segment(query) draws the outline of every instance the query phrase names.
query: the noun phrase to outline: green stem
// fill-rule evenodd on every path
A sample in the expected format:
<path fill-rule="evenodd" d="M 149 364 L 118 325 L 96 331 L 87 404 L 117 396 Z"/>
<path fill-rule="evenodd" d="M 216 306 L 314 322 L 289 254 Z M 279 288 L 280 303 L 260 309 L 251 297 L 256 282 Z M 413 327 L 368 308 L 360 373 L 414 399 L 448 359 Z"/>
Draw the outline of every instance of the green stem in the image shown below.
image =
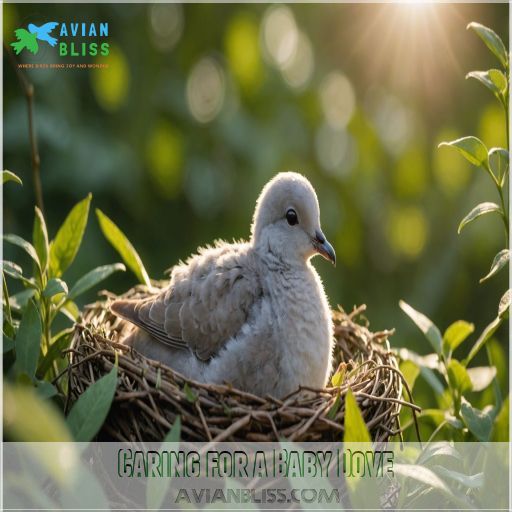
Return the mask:
<path fill-rule="evenodd" d="M 9 300 L 9 295 L 6 281 L 5 276 L 5 275 L 2 271 L 3 285 L 3 297 L 5 301 L 5 313 L 8 324 L 12 326 L 12 317 L 10 305 Z"/>
<path fill-rule="evenodd" d="M 508 248 L 509 244 L 509 225 L 508 208 L 505 201 L 503 192 L 502 187 L 498 185 L 497 187 L 498 193 L 500 197 L 501 206 L 503 214 L 502 217 L 504 223 L 506 236 L 506 248 Z"/>

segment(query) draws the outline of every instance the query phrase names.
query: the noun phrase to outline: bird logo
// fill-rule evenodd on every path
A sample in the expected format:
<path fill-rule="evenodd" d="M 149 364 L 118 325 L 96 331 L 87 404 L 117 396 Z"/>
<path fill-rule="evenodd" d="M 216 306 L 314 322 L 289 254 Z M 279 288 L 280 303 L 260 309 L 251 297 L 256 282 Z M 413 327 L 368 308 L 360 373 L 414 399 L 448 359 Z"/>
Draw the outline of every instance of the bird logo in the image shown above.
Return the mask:
<path fill-rule="evenodd" d="M 48 22 L 41 26 L 30 23 L 27 28 L 29 29 L 21 28 L 15 30 L 15 33 L 17 40 L 11 44 L 16 54 L 19 55 L 23 49 L 26 49 L 35 55 L 39 52 L 39 47 L 38 40 L 47 42 L 52 47 L 56 45 L 57 41 L 55 37 L 50 36 L 51 33 L 59 23 L 57 22 Z"/>

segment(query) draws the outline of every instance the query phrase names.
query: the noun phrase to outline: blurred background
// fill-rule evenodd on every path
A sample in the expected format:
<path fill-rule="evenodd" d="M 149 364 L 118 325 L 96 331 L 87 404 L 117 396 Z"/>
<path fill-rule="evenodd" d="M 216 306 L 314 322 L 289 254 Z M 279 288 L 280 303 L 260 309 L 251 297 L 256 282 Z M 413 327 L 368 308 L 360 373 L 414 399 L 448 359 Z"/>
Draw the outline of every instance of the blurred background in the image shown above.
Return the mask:
<path fill-rule="evenodd" d="M 489 146 L 505 146 L 504 115 L 495 99 L 478 82 L 464 79 L 468 71 L 497 67 L 498 63 L 466 25 L 475 20 L 494 29 L 508 46 L 508 4 L 423 4 L 367 5 L 132 5 L 4 5 L 4 41 L 14 41 L 13 30 L 39 20 L 109 22 L 111 51 L 109 58 L 80 58 L 75 61 L 108 63 L 108 70 L 26 70 L 36 89 L 36 121 L 47 222 L 52 237 L 71 206 L 92 191 L 94 208 L 101 208 L 124 231 L 138 251 L 151 277 L 161 279 L 166 269 L 212 239 L 248 237 L 254 203 L 262 186 L 278 171 L 295 170 L 309 177 L 319 195 L 323 230 L 338 252 L 337 268 L 318 258 L 314 262 L 323 279 L 332 305 L 340 304 L 346 309 L 366 302 L 372 329 L 397 328 L 391 343 L 427 354 L 428 343 L 397 305 L 401 298 L 429 316 L 442 330 L 458 318 L 474 322 L 477 335 L 496 315 L 498 302 L 507 287 L 505 271 L 480 286 L 478 280 L 488 272 L 494 256 L 504 245 L 503 227 L 496 216 L 483 217 L 456 236 L 460 220 L 477 202 L 498 200 L 488 176 L 448 148 L 437 149 L 438 142 L 475 134 Z M 3 200 L 4 231 L 31 237 L 34 202 L 25 100 L 9 61 L 4 60 L 4 167 L 23 177 L 24 187 L 6 187 Z M 70 282 L 97 265 L 119 261 L 91 214 L 82 249 L 64 278 Z M 507 388 L 507 328 L 501 328 L 491 346 L 497 358 L 502 386 Z M 20 62 L 62 62 L 47 44 L 36 57 L 22 52 Z M 106 286 L 120 293 L 136 283 L 130 272 L 110 278 Z M 416 398 L 423 406 L 434 400 L 419 386 Z M 6 260 L 15 249 L 5 246 Z"/>

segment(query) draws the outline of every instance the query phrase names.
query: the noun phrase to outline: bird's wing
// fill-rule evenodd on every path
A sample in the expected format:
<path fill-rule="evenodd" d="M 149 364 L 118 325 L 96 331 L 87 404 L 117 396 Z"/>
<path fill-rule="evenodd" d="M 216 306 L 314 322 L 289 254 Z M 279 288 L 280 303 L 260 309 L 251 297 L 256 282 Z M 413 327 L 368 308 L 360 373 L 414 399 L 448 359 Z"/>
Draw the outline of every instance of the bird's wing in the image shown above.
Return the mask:
<path fill-rule="evenodd" d="M 38 44 L 36 39 L 36 35 L 31 33 L 25 29 L 22 28 L 15 30 L 15 34 L 18 39 L 19 43 L 18 42 L 17 48 L 15 45 L 16 53 L 19 54 L 21 50 L 25 47 L 31 52 L 35 54 L 38 52 Z M 13 46 L 17 43 L 12 43 Z"/>
<path fill-rule="evenodd" d="M 57 22 L 49 22 L 39 27 L 38 28 L 38 32 L 42 33 L 41 34 L 45 33 L 49 35 L 52 31 L 59 23 Z"/>
<path fill-rule="evenodd" d="M 17 38 L 19 41 L 23 41 L 29 37 L 31 38 L 32 36 L 30 32 L 23 28 L 21 28 L 15 30 L 15 34 Z"/>
<path fill-rule="evenodd" d="M 112 306 L 112 310 L 145 330 L 158 340 L 176 348 L 190 348 L 200 360 L 207 360 L 219 351 L 226 342 L 240 330 L 247 319 L 251 307 L 261 294 L 261 287 L 256 273 L 251 267 L 246 244 L 225 245 L 202 250 L 198 255 L 188 260 L 186 264 L 177 266 L 173 271 L 169 288 L 154 298 L 135 304 L 128 301 L 116 301 Z"/>
<path fill-rule="evenodd" d="M 36 39 L 35 34 L 28 34 L 32 37 L 28 37 L 25 39 L 25 43 L 28 50 L 34 54 L 38 53 L 38 44 Z"/>

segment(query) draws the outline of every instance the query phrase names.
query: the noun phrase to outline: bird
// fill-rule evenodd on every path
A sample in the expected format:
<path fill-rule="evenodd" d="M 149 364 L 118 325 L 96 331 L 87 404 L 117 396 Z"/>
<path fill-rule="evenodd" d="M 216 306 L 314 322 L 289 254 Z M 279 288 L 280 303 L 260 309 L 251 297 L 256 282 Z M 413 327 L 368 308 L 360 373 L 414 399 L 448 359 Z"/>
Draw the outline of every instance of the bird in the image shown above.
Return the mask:
<path fill-rule="evenodd" d="M 36 40 L 36 35 L 31 33 L 23 28 L 21 28 L 14 31 L 17 38 L 17 41 L 11 43 L 11 45 L 18 56 L 22 50 L 26 48 L 29 51 L 34 54 L 38 53 L 39 48 L 38 44 Z"/>
<path fill-rule="evenodd" d="M 53 30 L 59 23 L 57 22 L 49 22 L 39 27 L 33 24 L 32 23 L 28 25 L 28 29 L 30 33 L 35 34 L 37 39 L 48 42 L 52 47 L 56 45 L 57 39 L 49 35 Z"/>
<path fill-rule="evenodd" d="M 199 249 L 196 254 L 172 268 L 168 286 L 139 300 L 116 299 L 109 307 L 113 313 L 132 324 L 132 330 L 121 342 L 149 358 L 160 361 L 186 378 L 209 384 L 228 384 L 237 389 L 261 396 L 284 397 L 302 387 L 319 389 L 326 387 L 331 372 L 334 342 L 331 310 L 321 279 L 309 260 L 318 254 L 336 265 L 335 250 L 323 234 L 320 223 L 320 208 L 315 190 L 307 178 L 297 172 L 282 172 L 275 175 L 263 188 L 257 200 L 249 240 L 230 243 L 219 241 Z"/>

